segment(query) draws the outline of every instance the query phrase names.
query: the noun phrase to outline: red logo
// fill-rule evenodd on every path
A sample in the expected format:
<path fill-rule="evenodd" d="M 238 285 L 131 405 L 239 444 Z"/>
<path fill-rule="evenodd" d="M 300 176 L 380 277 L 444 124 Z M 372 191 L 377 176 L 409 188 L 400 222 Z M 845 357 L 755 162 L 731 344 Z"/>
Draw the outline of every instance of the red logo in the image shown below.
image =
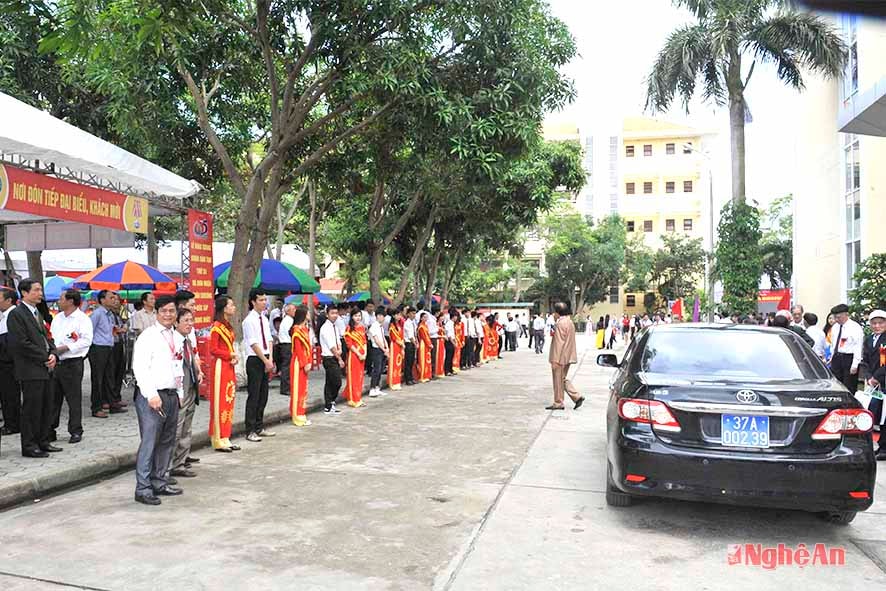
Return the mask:
<path fill-rule="evenodd" d="M 192 231 L 195 236 L 199 238 L 204 239 L 208 237 L 209 227 L 208 221 L 204 218 L 200 218 L 194 223 L 192 227 Z"/>
<path fill-rule="evenodd" d="M 767 570 L 772 570 L 784 566 L 795 566 L 801 568 L 808 566 L 845 566 L 846 560 L 846 552 L 844 547 L 831 547 L 818 543 L 811 547 L 802 543 L 793 548 L 782 544 L 775 546 L 768 546 L 747 543 L 745 544 L 730 544 L 727 548 L 727 564 L 731 566 L 738 565 L 762 567 Z"/>

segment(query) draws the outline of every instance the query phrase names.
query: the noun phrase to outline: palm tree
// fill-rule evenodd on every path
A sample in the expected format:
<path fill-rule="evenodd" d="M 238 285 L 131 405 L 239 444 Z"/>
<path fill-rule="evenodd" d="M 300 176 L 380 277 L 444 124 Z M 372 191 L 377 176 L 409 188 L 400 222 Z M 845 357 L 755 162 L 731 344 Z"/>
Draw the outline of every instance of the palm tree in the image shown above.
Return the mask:
<path fill-rule="evenodd" d="M 703 83 L 703 99 L 729 107 L 732 160 L 732 201 L 743 204 L 745 198 L 745 138 L 744 131 L 746 107 L 744 94 L 757 62 L 769 62 L 775 65 L 780 80 L 798 90 L 804 89 L 802 69 L 830 77 L 838 77 L 842 72 L 847 56 L 846 45 L 833 27 L 815 15 L 795 10 L 788 0 L 673 0 L 674 5 L 685 7 L 693 13 L 698 22 L 677 29 L 670 34 L 647 79 L 647 108 L 655 112 L 668 110 L 677 94 L 681 97 L 686 108 L 695 92 L 697 80 Z"/>

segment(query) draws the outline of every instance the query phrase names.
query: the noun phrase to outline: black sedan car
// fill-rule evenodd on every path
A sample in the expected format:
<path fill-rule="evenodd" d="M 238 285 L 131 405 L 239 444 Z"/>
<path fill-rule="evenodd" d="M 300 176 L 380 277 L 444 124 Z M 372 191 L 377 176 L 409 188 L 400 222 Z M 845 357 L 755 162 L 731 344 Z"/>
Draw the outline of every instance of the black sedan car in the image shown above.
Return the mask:
<path fill-rule="evenodd" d="M 612 379 L 607 416 L 607 504 L 626 507 L 637 497 L 648 496 L 793 509 L 821 512 L 833 523 L 847 523 L 873 503 L 876 469 L 872 438 L 873 418 L 835 378 L 813 351 L 793 332 L 776 328 L 711 324 L 678 324 L 649 327 L 630 344 L 620 364 L 614 354 L 599 354 L 598 365 L 618 368 Z"/>

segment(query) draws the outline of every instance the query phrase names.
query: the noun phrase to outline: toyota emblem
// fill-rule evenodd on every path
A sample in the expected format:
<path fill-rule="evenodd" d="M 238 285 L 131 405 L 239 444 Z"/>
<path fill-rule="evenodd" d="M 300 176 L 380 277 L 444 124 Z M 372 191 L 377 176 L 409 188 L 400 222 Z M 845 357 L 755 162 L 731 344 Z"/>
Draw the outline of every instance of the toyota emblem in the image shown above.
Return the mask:
<path fill-rule="evenodd" d="M 741 390 L 736 393 L 736 397 L 739 402 L 747 404 L 753 403 L 758 401 L 758 397 L 757 393 L 751 390 Z"/>

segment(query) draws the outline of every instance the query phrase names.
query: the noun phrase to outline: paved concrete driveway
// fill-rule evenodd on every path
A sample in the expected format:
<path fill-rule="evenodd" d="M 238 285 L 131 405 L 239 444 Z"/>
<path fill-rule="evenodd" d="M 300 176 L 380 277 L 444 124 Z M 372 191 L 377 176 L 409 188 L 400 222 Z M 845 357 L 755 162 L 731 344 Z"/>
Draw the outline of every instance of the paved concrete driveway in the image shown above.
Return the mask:
<path fill-rule="evenodd" d="M 606 507 L 603 496 L 606 371 L 594 366 L 590 350 L 576 382 L 591 400 L 579 411 L 544 412 L 550 398 L 549 375 L 544 359 L 523 348 L 493 365 L 370 401 L 368 408 L 336 416 L 312 415 L 314 425 L 306 430 L 280 425 L 277 436 L 232 455 L 200 451 L 199 478 L 183 481 L 185 495 L 165 500 L 160 508 L 133 504 L 134 477 L 130 473 L 0 514 L 0 584 L 4 590 L 81 588 L 107 590 L 200 589 L 635 589 L 784 589 L 886 585 L 886 505 L 882 500 L 848 527 L 832 526 L 802 513 L 651 500 L 623 510 Z M 765 569 L 727 565 L 727 544 L 823 543 L 846 548 L 846 566 Z M 881 477 L 877 495 L 886 495 Z"/>

